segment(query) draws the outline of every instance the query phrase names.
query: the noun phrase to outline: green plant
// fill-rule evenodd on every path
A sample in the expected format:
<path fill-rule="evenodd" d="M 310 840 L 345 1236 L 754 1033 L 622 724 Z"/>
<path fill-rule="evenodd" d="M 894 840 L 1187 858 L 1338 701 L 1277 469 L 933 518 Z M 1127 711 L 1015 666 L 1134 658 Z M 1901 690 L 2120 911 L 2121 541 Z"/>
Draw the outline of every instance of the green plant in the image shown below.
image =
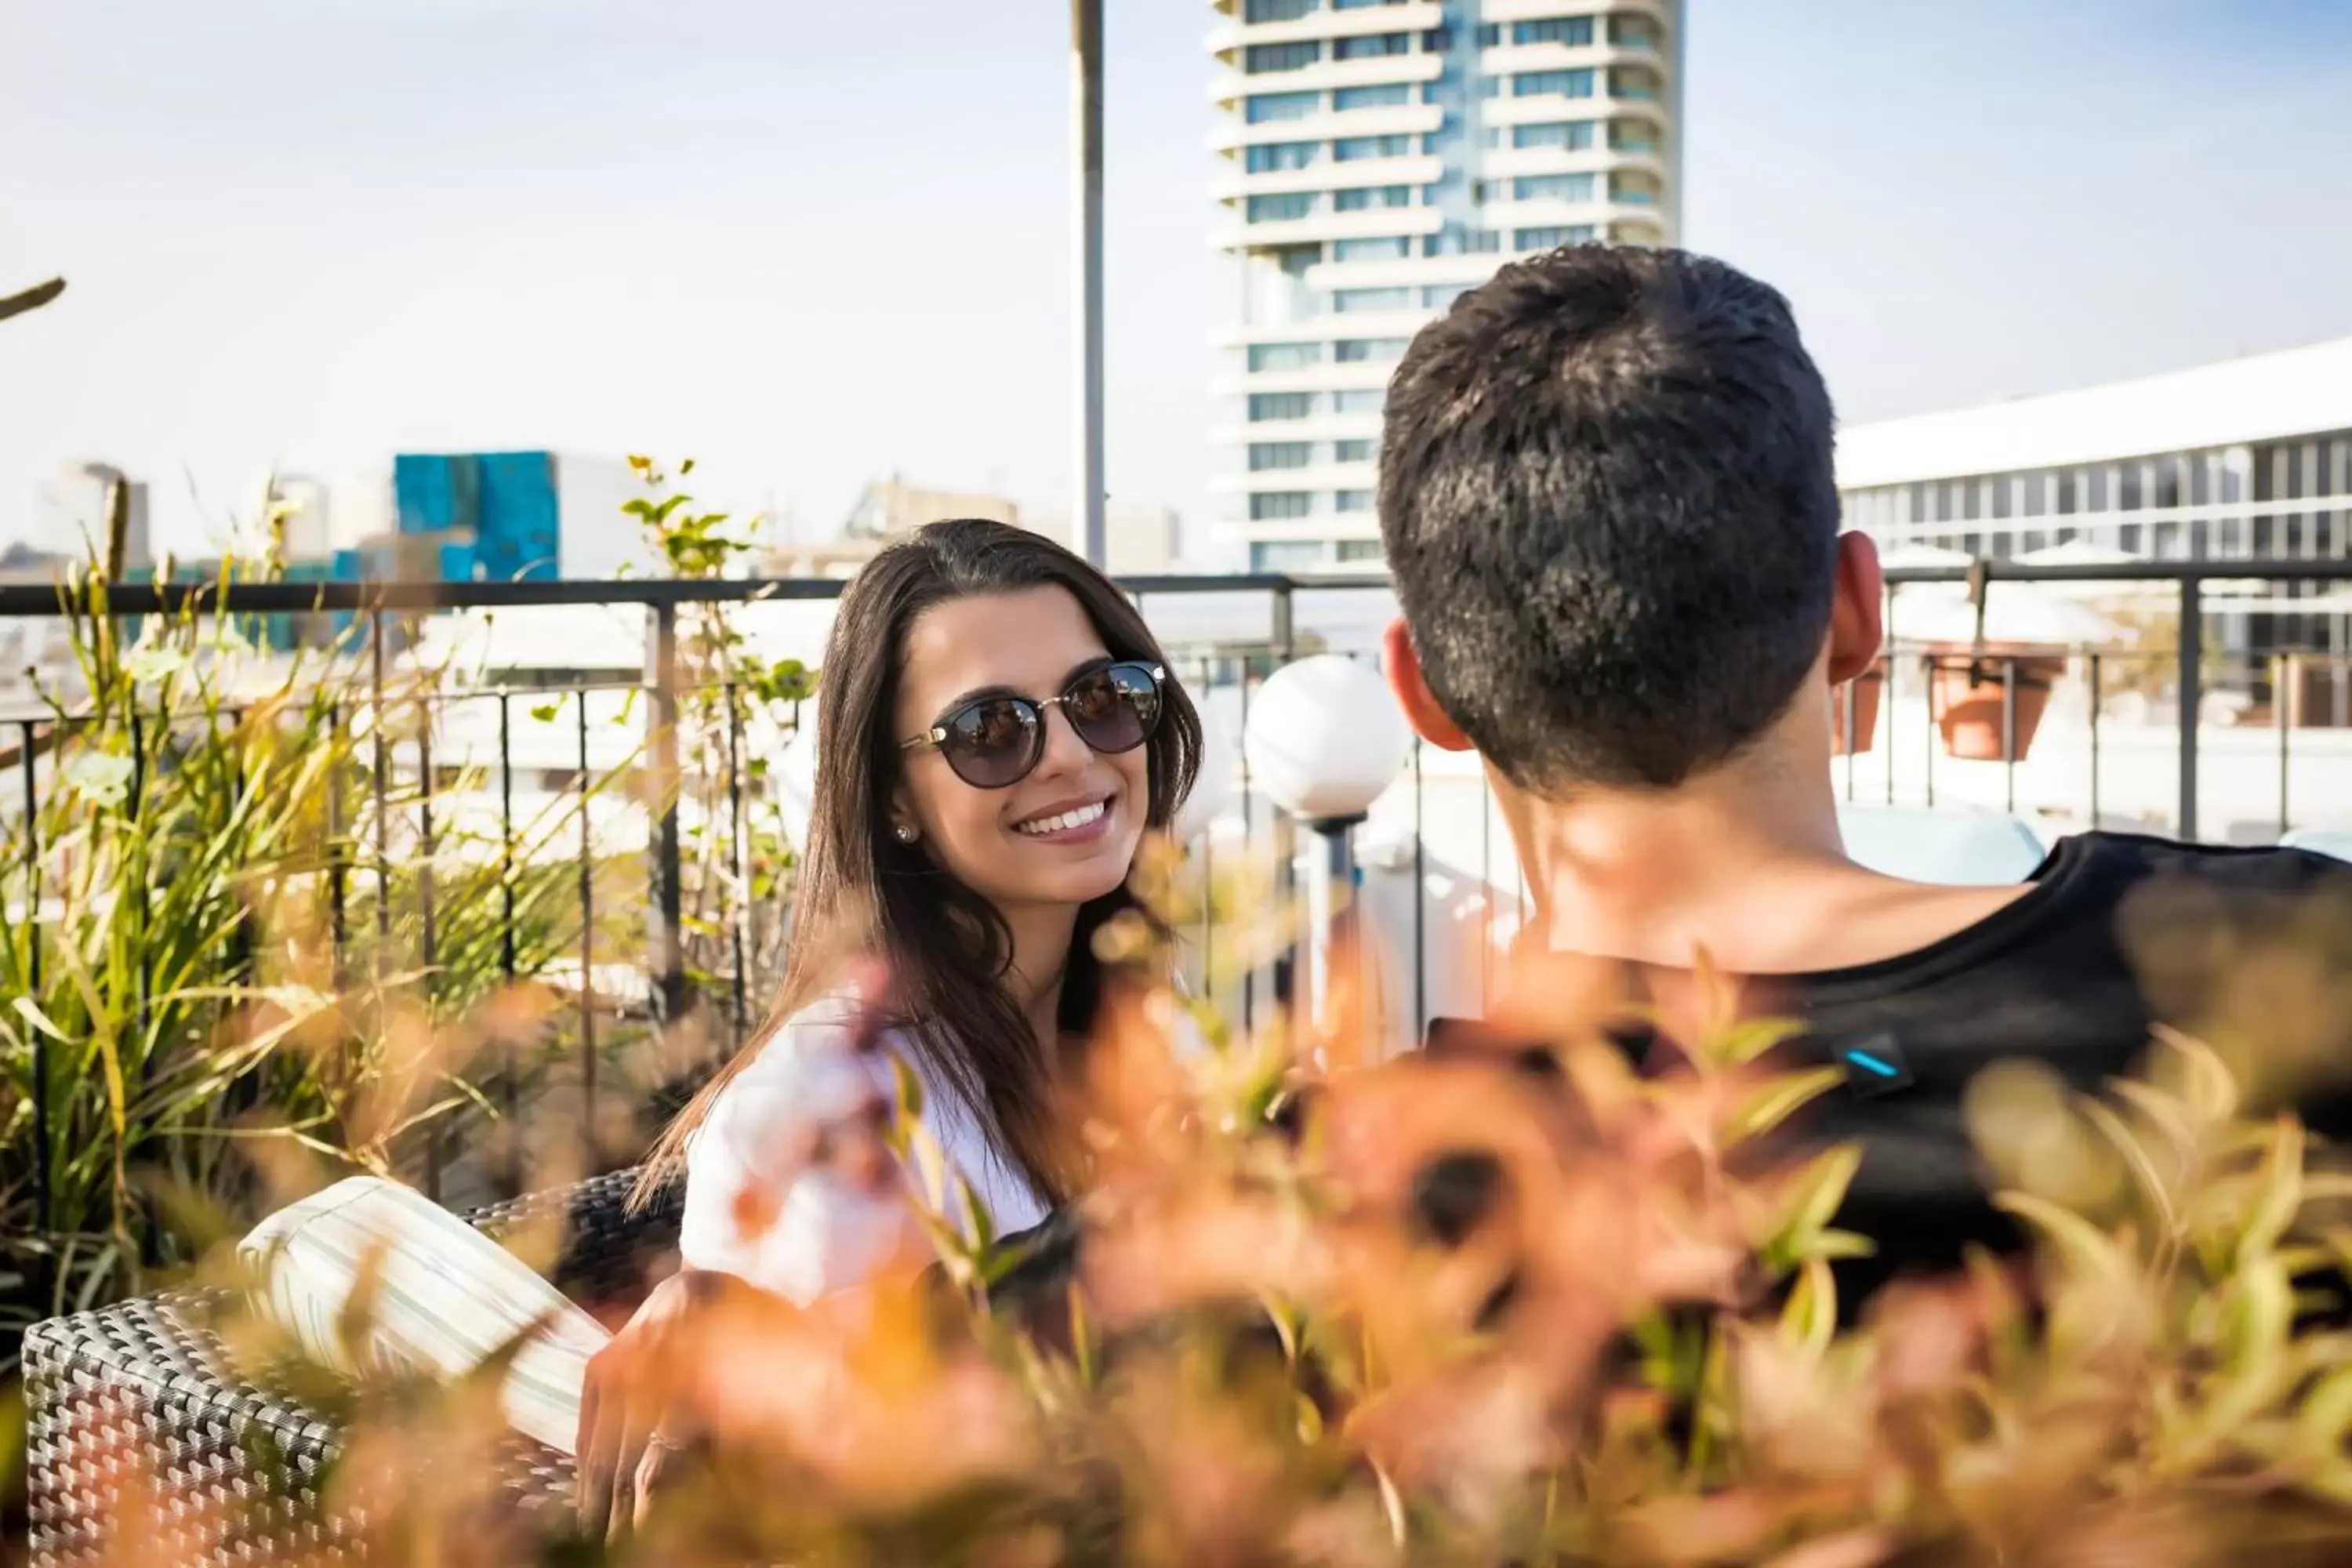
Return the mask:
<path fill-rule="evenodd" d="M 785 827 L 782 801 L 772 786 L 773 752 L 798 732 L 802 705 L 814 692 L 814 674 L 799 660 L 765 658 L 751 647 L 737 606 L 714 603 L 683 605 L 678 613 L 678 744 L 682 816 L 685 957 L 691 980 L 707 996 L 726 994 L 740 968 L 748 1006 L 756 1007 L 781 980 L 783 939 L 794 857 Z M 668 489 L 669 477 L 654 458 L 631 457 L 632 469 L 652 493 L 624 503 L 675 578 L 707 582 L 733 576 L 755 556 L 757 547 L 727 512 L 698 510 L 690 494 Z M 693 474 L 691 458 L 677 465 L 678 479 Z"/>

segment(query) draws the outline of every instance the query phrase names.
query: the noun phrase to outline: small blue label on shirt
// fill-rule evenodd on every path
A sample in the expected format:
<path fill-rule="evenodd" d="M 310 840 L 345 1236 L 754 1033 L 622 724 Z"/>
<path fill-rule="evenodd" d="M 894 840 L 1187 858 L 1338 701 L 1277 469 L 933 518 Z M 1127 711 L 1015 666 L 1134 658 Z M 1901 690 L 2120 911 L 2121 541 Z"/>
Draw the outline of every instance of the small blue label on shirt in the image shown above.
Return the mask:
<path fill-rule="evenodd" d="M 1906 1088 L 1913 1080 L 1907 1063 L 1893 1036 L 1881 1034 L 1858 1041 L 1841 1043 L 1835 1049 L 1836 1058 L 1844 1069 L 1848 1085 L 1857 1095 L 1874 1096 Z"/>

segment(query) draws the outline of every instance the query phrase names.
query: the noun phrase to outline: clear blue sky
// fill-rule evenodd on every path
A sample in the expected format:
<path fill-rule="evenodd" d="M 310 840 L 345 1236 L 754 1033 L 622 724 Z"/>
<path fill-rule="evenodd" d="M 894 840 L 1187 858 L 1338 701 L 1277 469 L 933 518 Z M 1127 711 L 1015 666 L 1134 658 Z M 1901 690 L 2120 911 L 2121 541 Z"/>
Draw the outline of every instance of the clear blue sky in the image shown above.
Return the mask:
<path fill-rule="evenodd" d="M 1060 0 L 0 0 L 0 288 L 68 275 L 65 300 L 0 327 L 0 535 L 23 532 L 37 483 L 69 457 L 107 457 L 154 480 L 159 542 L 190 543 L 264 465 L 346 469 L 400 449 L 508 446 L 698 455 L 725 500 L 790 497 L 808 533 L 830 531 L 870 473 L 1066 498 L 1070 384 L 1065 4 Z M 1845 416 L 1857 420 L 2086 382 L 2351 333 L 2352 5 L 2335 0 L 1692 0 L 1685 240 L 1775 280 L 1792 296 Z M 1207 248 L 1207 6 L 1190 0 L 1114 0 L 1110 7 L 1110 480 L 1113 492 L 1204 510 L 1207 351 L 1220 277 Z"/>

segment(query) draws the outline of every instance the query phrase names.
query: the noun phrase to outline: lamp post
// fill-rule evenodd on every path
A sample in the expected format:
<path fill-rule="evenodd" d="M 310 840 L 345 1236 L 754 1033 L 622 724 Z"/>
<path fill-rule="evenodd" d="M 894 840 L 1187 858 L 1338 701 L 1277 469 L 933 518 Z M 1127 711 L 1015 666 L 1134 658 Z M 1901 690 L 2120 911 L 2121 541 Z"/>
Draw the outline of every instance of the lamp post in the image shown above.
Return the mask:
<path fill-rule="evenodd" d="M 1104 31 L 1104 0 L 1071 0 L 1073 109 L 1075 149 L 1075 238 L 1077 377 L 1076 491 L 1073 507 L 1073 549 L 1098 569 L 1107 567 L 1104 421 L 1104 300 L 1103 219 L 1104 175 L 1102 58 Z"/>
<path fill-rule="evenodd" d="M 1411 737 L 1390 691 L 1373 666 L 1340 656 L 1318 655 L 1290 663 L 1268 677 L 1253 703 L 1243 743 L 1252 773 L 1276 806 L 1301 820 L 1318 837 L 1322 867 L 1309 881 L 1310 1017 L 1323 1017 L 1331 1002 L 1334 939 L 1349 914 L 1356 873 L 1351 834 L 1378 797 L 1394 782 L 1408 757 Z"/>

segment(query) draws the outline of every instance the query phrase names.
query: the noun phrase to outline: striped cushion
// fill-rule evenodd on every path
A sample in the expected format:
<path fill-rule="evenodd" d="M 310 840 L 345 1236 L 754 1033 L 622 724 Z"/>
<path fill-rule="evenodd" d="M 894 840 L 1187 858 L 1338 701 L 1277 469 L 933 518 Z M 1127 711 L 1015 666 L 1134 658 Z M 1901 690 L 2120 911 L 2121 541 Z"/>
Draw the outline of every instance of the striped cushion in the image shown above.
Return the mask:
<path fill-rule="evenodd" d="M 537 1323 L 537 1330 L 514 1359 L 501 1398 L 513 1428 L 567 1455 L 572 1453 L 585 1363 L 611 1337 L 596 1321 L 496 1241 L 412 1190 L 372 1175 L 348 1178 L 267 1218 L 243 1240 L 239 1256 L 255 1273 L 265 1309 L 289 1328 L 310 1355 L 352 1373 L 339 1321 L 371 1253 L 383 1252 L 371 1354 L 383 1363 L 422 1369 L 447 1378 L 462 1375 Z"/>

